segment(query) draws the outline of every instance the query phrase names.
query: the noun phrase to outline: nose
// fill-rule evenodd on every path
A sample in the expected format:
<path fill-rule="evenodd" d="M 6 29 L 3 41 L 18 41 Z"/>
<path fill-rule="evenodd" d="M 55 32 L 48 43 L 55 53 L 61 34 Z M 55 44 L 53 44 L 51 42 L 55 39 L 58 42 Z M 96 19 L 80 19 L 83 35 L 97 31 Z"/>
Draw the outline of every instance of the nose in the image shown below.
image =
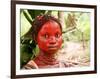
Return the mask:
<path fill-rule="evenodd" d="M 50 42 L 48 43 L 52 44 L 56 44 L 56 39 L 53 35 L 50 39 Z"/>

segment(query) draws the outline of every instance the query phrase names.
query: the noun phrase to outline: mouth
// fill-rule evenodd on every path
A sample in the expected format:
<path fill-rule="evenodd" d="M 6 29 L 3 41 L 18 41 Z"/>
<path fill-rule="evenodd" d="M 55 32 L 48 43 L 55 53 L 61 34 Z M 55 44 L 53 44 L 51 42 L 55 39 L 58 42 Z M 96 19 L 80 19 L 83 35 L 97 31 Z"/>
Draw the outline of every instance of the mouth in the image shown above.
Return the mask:
<path fill-rule="evenodd" d="M 58 49 L 58 47 L 53 45 L 52 46 L 48 46 L 49 50 L 50 50 L 54 51 Z"/>

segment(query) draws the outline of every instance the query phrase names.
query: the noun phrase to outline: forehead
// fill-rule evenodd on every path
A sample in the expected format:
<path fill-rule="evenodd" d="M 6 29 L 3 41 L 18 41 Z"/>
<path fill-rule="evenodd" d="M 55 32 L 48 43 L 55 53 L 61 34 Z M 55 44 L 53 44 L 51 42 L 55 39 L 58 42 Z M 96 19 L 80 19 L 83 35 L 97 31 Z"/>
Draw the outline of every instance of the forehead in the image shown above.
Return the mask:
<path fill-rule="evenodd" d="M 56 22 L 51 20 L 47 22 L 43 25 L 41 30 L 57 30 L 57 29 L 61 30 L 60 25 Z"/>

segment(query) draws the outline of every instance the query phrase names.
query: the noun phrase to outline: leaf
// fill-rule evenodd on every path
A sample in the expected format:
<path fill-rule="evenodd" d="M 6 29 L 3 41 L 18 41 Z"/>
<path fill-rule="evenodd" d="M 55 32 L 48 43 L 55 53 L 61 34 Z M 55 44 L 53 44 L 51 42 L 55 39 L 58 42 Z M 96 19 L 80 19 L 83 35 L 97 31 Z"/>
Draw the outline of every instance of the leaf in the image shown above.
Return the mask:
<path fill-rule="evenodd" d="M 81 32 L 85 32 L 85 30 L 90 29 L 90 20 L 89 13 L 83 13 L 80 17 L 77 24 L 77 28 L 81 30 Z"/>
<path fill-rule="evenodd" d="M 21 13 L 20 18 L 21 16 L 21 37 L 27 33 L 31 27 L 31 24 L 30 23 L 25 16 L 26 13 L 27 17 L 31 19 L 30 15 L 28 14 L 27 10 L 23 10 Z"/>
<path fill-rule="evenodd" d="M 44 14 L 45 12 L 45 10 L 28 10 L 29 13 L 32 19 L 33 19 L 37 16 L 41 14 Z"/>
<path fill-rule="evenodd" d="M 28 45 L 24 44 L 22 46 L 22 43 L 20 49 L 21 47 L 21 52 L 20 50 L 21 54 L 20 52 L 21 56 L 20 58 L 21 66 L 21 67 L 27 63 L 31 58 L 33 54 L 32 51 L 32 50 Z"/>

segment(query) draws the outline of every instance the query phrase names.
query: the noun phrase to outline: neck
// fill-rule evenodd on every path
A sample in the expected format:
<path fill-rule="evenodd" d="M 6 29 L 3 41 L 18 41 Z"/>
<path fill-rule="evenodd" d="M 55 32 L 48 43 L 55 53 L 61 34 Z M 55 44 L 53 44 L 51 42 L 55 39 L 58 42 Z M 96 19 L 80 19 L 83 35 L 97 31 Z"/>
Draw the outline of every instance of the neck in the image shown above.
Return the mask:
<path fill-rule="evenodd" d="M 55 57 L 55 53 L 48 53 L 41 51 L 40 52 L 38 58 L 43 62 L 46 64 L 50 65 L 51 64 L 56 64 L 57 62 L 56 58 Z"/>

